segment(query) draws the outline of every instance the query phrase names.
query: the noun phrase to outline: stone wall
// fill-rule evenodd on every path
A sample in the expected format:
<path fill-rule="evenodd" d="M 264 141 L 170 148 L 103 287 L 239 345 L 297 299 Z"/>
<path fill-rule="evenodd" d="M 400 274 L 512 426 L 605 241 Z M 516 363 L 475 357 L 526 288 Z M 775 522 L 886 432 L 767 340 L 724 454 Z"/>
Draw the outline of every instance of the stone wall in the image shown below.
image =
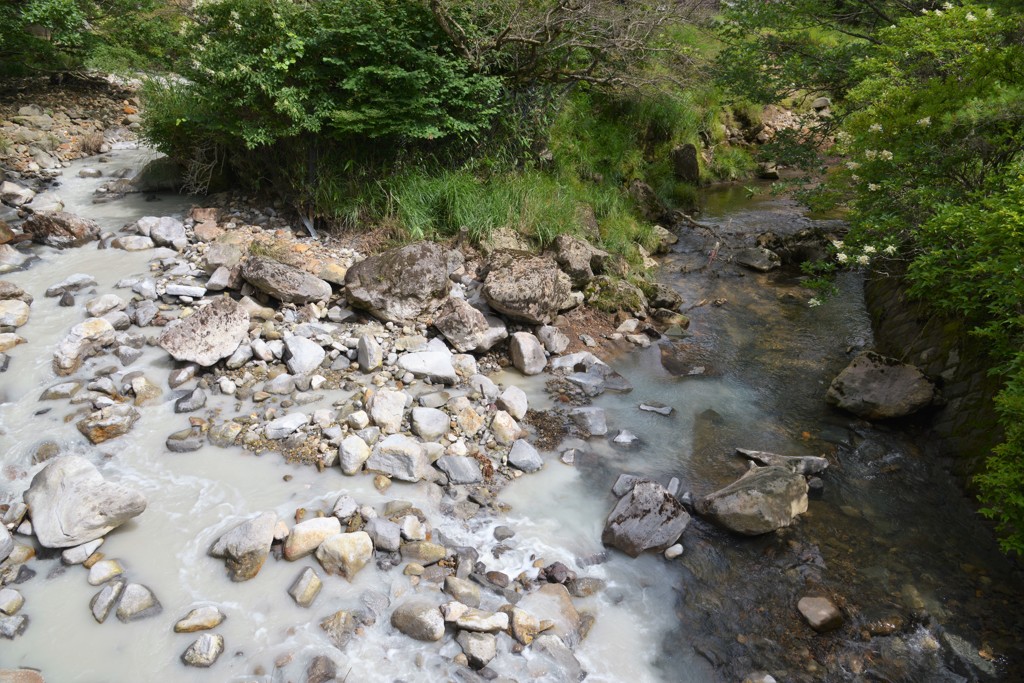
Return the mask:
<path fill-rule="evenodd" d="M 865 282 L 865 298 L 879 352 L 916 365 L 940 387 L 945 404 L 931 413 L 928 427 L 939 439 L 943 452 L 952 458 L 954 474 L 967 480 L 980 469 L 989 452 L 1002 438 L 992 400 L 999 389 L 999 381 L 987 375 L 989 363 L 982 342 L 967 335 L 962 321 L 938 317 L 927 311 L 921 303 L 910 300 L 906 293 L 907 287 L 902 278 L 875 274 Z"/>

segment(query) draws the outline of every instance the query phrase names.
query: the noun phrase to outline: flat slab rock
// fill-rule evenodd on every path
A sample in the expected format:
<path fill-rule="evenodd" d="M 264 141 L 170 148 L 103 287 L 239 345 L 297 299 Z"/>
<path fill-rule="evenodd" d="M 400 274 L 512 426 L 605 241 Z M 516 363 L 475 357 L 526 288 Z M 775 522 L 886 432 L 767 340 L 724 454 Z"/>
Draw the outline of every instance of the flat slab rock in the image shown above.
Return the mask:
<path fill-rule="evenodd" d="M 657 482 L 640 480 L 626 495 L 621 498 L 608 517 L 602 536 L 602 544 L 617 548 L 634 558 L 648 550 L 660 552 L 673 545 L 682 534 L 690 520 L 690 516 L 676 498 L 669 494 L 668 490 Z"/>
<path fill-rule="evenodd" d="M 873 420 L 897 418 L 913 414 L 931 403 L 935 395 L 935 387 L 917 367 L 868 351 L 857 356 L 832 382 L 826 394 L 826 399 L 829 403 L 865 419 Z"/>
<path fill-rule="evenodd" d="M 808 505 L 808 486 L 804 477 L 785 467 L 771 466 L 756 468 L 747 472 L 743 477 L 722 489 L 699 500 L 697 504 L 698 513 L 711 519 L 718 524 L 734 532 L 745 535 L 758 535 L 771 532 L 790 525 L 797 516 L 806 512 Z"/>
<path fill-rule="evenodd" d="M 235 301 L 227 297 L 222 297 L 177 323 L 166 326 L 157 343 L 177 360 L 194 362 L 203 366 L 209 366 L 221 359 L 230 356 L 247 337 L 249 325 L 249 314 Z"/>

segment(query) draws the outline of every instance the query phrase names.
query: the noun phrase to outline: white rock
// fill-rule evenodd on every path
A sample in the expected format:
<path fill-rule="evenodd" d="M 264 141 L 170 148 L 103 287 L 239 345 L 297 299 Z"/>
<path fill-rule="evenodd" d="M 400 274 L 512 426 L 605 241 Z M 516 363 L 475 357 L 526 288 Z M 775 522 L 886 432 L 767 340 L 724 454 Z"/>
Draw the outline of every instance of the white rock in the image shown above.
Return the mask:
<path fill-rule="evenodd" d="M 317 559 L 328 574 L 339 574 L 350 581 L 366 564 L 372 558 L 374 547 L 369 535 L 364 530 L 352 533 L 340 533 L 327 538 L 321 543 L 316 552 Z"/>
<path fill-rule="evenodd" d="M 362 438 L 353 434 L 351 434 L 343 440 L 339 449 L 339 455 L 340 465 L 343 473 L 347 475 L 354 475 L 358 473 L 371 454 L 370 448 Z"/>
<path fill-rule="evenodd" d="M 506 388 L 498 398 L 497 403 L 498 407 L 504 410 L 516 420 L 522 420 L 526 415 L 528 408 L 528 399 L 526 393 L 521 389 L 513 385 Z"/>
<path fill-rule="evenodd" d="M 381 389 L 375 393 L 370 402 L 370 416 L 374 423 L 386 434 L 394 434 L 400 431 L 401 424 L 408 398 L 404 392 Z"/>
<path fill-rule="evenodd" d="M 547 364 L 547 359 L 543 347 L 538 339 L 532 334 L 525 332 L 517 332 L 512 335 L 509 347 L 509 352 L 513 366 L 525 375 L 535 375 L 541 373 Z"/>
<path fill-rule="evenodd" d="M 295 525 L 291 530 L 284 544 L 284 555 L 287 560 L 294 561 L 310 554 L 327 538 L 341 533 L 341 525 L 339 519 L 332 516 L 305 520 Z"/>
<path fill-rule="evenodd" d="M 325 357 L 326 353 L 320 345 L 308 338 L 297 336 L 293 336 L 286 339 L 284 343 L 289 355 L 287 365 L 290 373 L 297 376 L 306 375 L 319 368 Z"/>
<path fill-rule="evenodd" d="M 276 419 L 272 421 L 265 426 L 265 432 L 266 438 L 275 440 L 285 438 L 289 436 L 299 429 L 307 424 L 309 420 L 308 416 L 302 413 L 292 413 Z"/>

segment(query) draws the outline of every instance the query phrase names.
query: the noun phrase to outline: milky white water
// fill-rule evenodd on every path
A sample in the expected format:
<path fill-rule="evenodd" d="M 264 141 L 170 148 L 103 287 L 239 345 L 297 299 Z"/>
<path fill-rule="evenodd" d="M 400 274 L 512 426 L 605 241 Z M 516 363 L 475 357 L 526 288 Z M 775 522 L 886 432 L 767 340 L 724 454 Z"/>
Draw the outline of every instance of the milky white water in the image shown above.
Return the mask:
<path fill-rule="evenodd" d="M 113 367 L 113 380 L 138 369 L 164 390 L 161 402 L 140 408 L 142 417 L 129 434 L 93 447 L 80 435 L 71 416 L 81 407 L 64 401 L 38 401 L 44 388 L 71 378 L 55 377 L 50 363 L 54 346 L 85 315 L 83 305 L 93 293 L 78 293 L 75 307 L 60 308 L 43 290 L 75 272 L 96 277 L 95 295 L 113 292 L 127 298 L 131 291 L 113 289 L 120 278 L 147 273 L 151 253 L 96 249 L 95 244 L 63 252 L 36 247 L 38 258 L 26 271 L 5 275 L 35 297 L 29 323 L 18 330 L 30 342 L 11 350 L 11 368 L 0 377 L 0 449 L 3 465 L 0 502 L 16 502 L 40 466 L 32 464 L 33 453 L 42 441 L 56 441 L 62 452 L 82 454 L 97 464 L 108 479 L 129 484 L 144 494 L 149 503 L 145 513 L 108 535 L 100 551 L 124 565 L 126 579 L 149 586 L 164 606 L 161 615 L 124 625 L 112 615 L 101 626 L 92 619 L 88 601 L 100 588 L 87 585 L 87 570 L 79 566 L 63 567 L 57 554 L 29 564 L 39 575 L 17 587 L 23 594 L 30 625 L 22 637 L 0 643 L 0 665 L 39 668 L 49 682 L 304 680 L 305 667 L 315 655 L 328 655 L 348 681 L 443 680 L 452 674 L 450 659 L 461 651 L 450 636 L 438 644 L 420 643 L 396 632 L 388 622 L 389 609 L 341 652 L 332 646 L 318 624 L 339 609 L 361 609 L 366 592 L 383 593 L 394 600 L 417 591 L 398 568 L 385 573 L 368 564 L 352 581 L 326 576 L 323 589 L 309 610 L 297 606 L 286 590 L 305 566 L 319 568 L 312 556 L 294 563 L 270 558 L 253 581 L 232 583 L 220 562 L 205 553 L 222 531 L 257 513 L 271 509 L 290 521 L 298 508 L 329 510 L 342 492 L 381 510 L 387 500 L 409 500 L 425 512 L 433 527 L 452 542 L 476 547 L 488 568 L 514 576 L 531 568 L 534 560 L 563 561 L 584 575 L 606 579 L 609 589 L 575 603 L 596 616 L 596 623 L 576 653 L 594 681 L 711 681 L 708 667 L 690 655 L 674 656 L 671 674 L 658 667 L 664 633 L 681 628 L 672 608 L 676 598 L 670 566 L 657 556 L 633 560 L 614 552 L 604 564 L 579 568 L 573 560 L 601 553 L 600 532 L 613 500 L 551 454 L 544 470 L 513 483 L 500 497 L 512 507 L 506 518 L 479 517 L 465 523 L 441 511 L 440 490 L 432 485 L 395 483 L 385 494 L 377 493 L 369 476 L 345 477 L 335 468 L 321 473 L 312 467 L 287 465 L 276 452 L 256 456 L 240 448 L 220 449 L 208 445 L 193 453 L 173 454 L 163 447 L 167 434 L 187 426 L 187 416 L 173 413 L 173 393 L 165 382 L 173 363 L 161 349 L 147 346 L 143 357 L 125 369 L 110 355 L 90 359 L 74 377 L 89 380 L 99 368 Z M 77 162 L 65 171 L 59 192 L 69 212 L 92 218 L 111 231 L 144 215 L 171 215 L 184 209 L 189 201 L 171 196 L 150 204 L 137 196 L 99 205 L 91 204 L 93 188 L 104 179 L 78 179 L 80 167 L 137 167 L 149 152 L 127 150 L 112 152 L 110 164 Z M 216 604 L 228 617 L 215 631 L 226 638 L 225 655 L 209 670 L 187 668 L 178 658 L 198 634 L 173 634 L 172 625 L 194 607 Z M 498 657 L 489 667 L 514 680 L 562 680 L 562 673 L 531 653 L 508 654 L 510 639 L 501 637 Z M 490 553 L 498 523 L 516 531 L 511 550 L 495 560 Z M 504 602 L 486 592 L 483 606 L 494 609 Z M 326 391 L 323 406 L 349 394 Z M 535 382 L 530 391 L 535 406 L 543 400 Z M 230 416 L 233 406 L 210 399 Z M 424 594 L 437 595 L 437 588 L 422 588 Z M 502 381 L 517 381 L 518 375 L 503 375 Z"/>

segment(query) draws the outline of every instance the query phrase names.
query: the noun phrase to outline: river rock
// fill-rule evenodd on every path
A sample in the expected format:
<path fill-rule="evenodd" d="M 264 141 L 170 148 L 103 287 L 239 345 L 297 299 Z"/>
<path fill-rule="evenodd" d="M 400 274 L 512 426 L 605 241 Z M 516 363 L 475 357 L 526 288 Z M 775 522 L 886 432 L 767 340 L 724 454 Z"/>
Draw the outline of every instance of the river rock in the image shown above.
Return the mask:
<path fill-rule="evenodd" d="M 828 460 L 822 457 L 814 456 L 787 456 L 766 452 L 737 448 L 736 453 L 763 466 L 777 466 L 785 468 L 802 475 L 811 475 L 823 473 L 829 466 Z"/>
<path fill-rule="evenodd" d="M 477 670 L 485 668 L 496 655 L 496 637 L 490 633 L 478 633 L 467 631 L 461 631 L 456 639 L 467 659 L 471 668 Z"/>
<path fill-rule="evenodd" d="M 370 456 L 371 452 L 369 447 L 363 439 L 357 435 L 351 434 L 344 438 L 339 448 L 339 459 L 342 472 L 347 475 L 354 475 L 359 472 L 363 465 Z"/>
<path fill-rule="evenodd" d="M 474 351 L 481 352 L 489 350 L 495 345 L 508 337 L 507 327 L 499 318 L 486 315 L 463 299 L 452 296 L 447 299 L 438 312 L 434 320 L 434 325 L 456 350 L 463 353 Z"/>
<path fill-rule="evenodd" d="M 124 570 L 118 561 L 113 559 L 106 559 L 95 563 L 90 567 L 87 581 L 91 585 L 96 586 L 104 583 L 123 574 Z"/>
<path fill-rule="evenodd" d="M 52 365 L 55 373 L 60 376 L 67 376 L 78 370 L 84 360 L 101 352 L 103 347 L 113 344 L 115 340 L 115 330 L 111 323 L 102 318 L 90 318 L 72 327 L 69 333 L 58 345 L 55 351 Z"/>
<path fill-rule="evenodd" d="M 273 420 L 266 425 L 264 431 L 266 438 L 274 440 L 278 440 L 286 438 L 308 424 L 310 418 L 303 413 L 292 413 Z"/>
<path fill-rule="evenodd" d="M 193 609 L 184 617 L 174 624 L 174 633 L 191 633 L 215 628 L 227 618 L 217 607 L 211 605 Z"/>
<path fill-rule="evenodd" d="M 142 584 L 134 583 L 129 583 L 124 588 L 116 612 L 117 618 L 124 623 L 131 622 L 159 614 L 162 610 L 162 606 L 151 590 Z"/>
<path fill-rule="evenodd" d="M 738 480 L 730 485 L 699 500 L 697 504 L 698 513 L 711 519 L 725 528 L 744 535 L 757 535 L 771 532 L 790 525 L 795 517 L 807 511 L 808 503 L 808 487 L 804 477 L 786 468 L 775 466 L 752 469 Z"/>
<path fill-rule="evenodd" d="M 869 420 L 888 419 L 910 415 L 930 404 L 935 397 L 935 386 L 914 366 L 868 351 L 857 356 L 832 382 L 826 394 L 826 399 L 829 403 Z"/>
<path fill-rule="evenodd" d="M 90 601 L 90 610 L 95 620 L 99 623 L 104 623 L 110 612 L 120 598 L 126 584 L 122 581 L 115 581 L 104 586 Z"/>
<path fill-rule="evenodd" d="M 197 387 L 192 392 L 181 397 L 175 402 L 174 409 L 175 413 L 183 413 L 192 412 L 205 406 L 207 399 L 207 395 L 202 389 Z"/>
<path fill-rule="evenodd" d="M 142 251 L 154 248 L 155 244 L 151 238 L 140 235 L 120 235 L 111 242 L 111 247 L 131 252 L 138 251 Z"/>
<path fill-rule="evenodd" d="M 582 406 L 570 410 L 569 414 L 571 418 L 583 431 L 592 436 L 603 436 L 607 434 L 608 430 L 606 414 L 603 408 L 592 406 Z"/>
<path fill-rule="evenodd" d="M 30 619 L 24 615 L 11 616 L 0 617 L 0 638 L 12 640 L 23 633 L 27 627 Z"/>
<path fill-rule="evenodd" d="M 24 604 L 24 598 L 18 591 L 11 588 L 0 589 L 0 613 L 9 616 L 16 614 Z"/>
<path fill-rule="evenodd" d="M 14 549 L 15 544 L 11 535 L 6 526 L 0 525 L 0 562 L 2 562 L 8 558 Z"/>
<path fill-rule="evenodd" d="M 391 625 L 403 634 L 418 640 L 430 642 L 438 641 L 444 636 L 445 628 L 445 622 L 437 605 L 423 598 L 413 598 L 404 602 L 395 609 L 390 618 Z"/>
<path fill-rule="evenodd" d="M 627 494 L 620 499 L 608 517 L 602 536 L 602 543 L 619 549 L 634 558 L 647 550 L 661 552 L 676 543 L 690 521 L 689 515 L 676 498 L 669 494 L 668 490 L 656 482 L 648 481 L 638 481 Z"/>
<path fill-rule="evenodd" d="M 479 463 L 474 459 L 466 456 L 446 455 L 437 459 L 436 465 L 448 478 L 449 483 L 459 485 L 480 483 L 483 479 Z"/>
<path fill-rule="evenodd" d="M 188 240 L 183 222 L 171 217 L 158 217 L 148 216 L 138 220 L 136 224 L 141 234 L 150 237 L 157 246 L 168 246 L 180 251 L 188 244 Z"/>
<path fill-rule="evenodd" d="M 449 431 L 449 416 L 444 412 L 435 408 L 416 407 L 411 410 L 411 424 L 413 433 L 425 441 L 437 441 Z"/>
<path fill-rule="evenodd" d="M 368 373 L 373 371 L 381 367 L 383 363 L 383 354 L 381 346 L 372 335 L 364 334 L 359 337 L 357 344 L 357 361 L 361 372 Z"/>
<path fill-rule="evenodd" d="M 510 445 L 524 433 L 518 423 L 506 412 L 502 410 L 497 410 L 491 422 L 490 428 L 497 442 L 503 445 Z"/>
<path fill-rule="evenodd" d="M 734 260 L 740 265 L 759 272 L 768 272 L 781 266 L 781 259 L 779 255 L 768 249 L 761 247 L 751 247 L 753 248 L 742 249 L 734 255 Z"/>
<path fill-rule="evenodd" d="M 555 318 L 569 297 L 571 290 L 571 281 L 552 259 L 515 251 L 495 251 L 489 262 L 489 271 L 484 284 L 483 293 L 490 306 L 495 310 L 513 319 L 532 324 L 548 324 Z"/>
<path fill-rule="evenodd" d="M 223 636 L 216 634 L 205 633 L 192 643 L 181 656 L 182 662 L 188 666 L 203 668 L 207 668 L 213 665 L 224 651 L 225 645 Z"/>
<path fill-rule="evenodd" d="M 278 518 L 274 512 L 264 512 L 257 516 L 239 524 L 222 535 L 208 550 L 208 554 L 214 557 L 223 558 L 232 581 L 239 582 L 249 580 L 256 576 L 262 567 L 269 553 L 273 539 L 274 531 Z"/>
<path fill-rule="evenodd" d="M 527 332 L 517 332 L 512 335 L 509 347 L 509 352 L 513 366 L 525 375 L 533 375 L 540 374 L 547 365 L 547 359 L 543 347 L 537 337 Z"/>
<path fill-rule="evenodd" d="M 412 373 L 416 378 L 427 378 L 430 382 L 451 385 L 458 383 L 458 376 L 452 362 L 452 354 L 445 351 L 423 351 L 403 354 L 398 359 L 397 366 L 403 371 Z"/>
<path fill-rule="evenodd" d="M 308 608 L 316 598 L 322 588 L 322 581 L 316 571 L 307 566 L 297 577 L 289 589 L 289 593 L 299 606 Z"/>
<path fill-rule="evenodd" d="M 238 303 L 228 297 L 221 297 L 179 322 L 167 325 L 157 343 L 177 360 L 194 362 L 204 366 L 211 366 L 222 358 L 229 357 L 248 336 L 249 315 Z"/>
<path fill-rule="evenodd" d="M 375 446 L 370 457 L 366 462 L 366 470 L 386 475 L 391 478 L 409 482 L 417 482 L 429 475 L 430 467 L 430 462 L 419 443 L 412 438 L 399 434 L 391 434 Z"/>
<path fill-rule="evenodd" d="M 325 539 L 338 534 L 342 531 L 340 521 L 334 516 L 311 518 L 300 522 L 294 526 L 285 541 L 283 549 L 285 560 L 294 561 L 313 553 Z"/>
<path fill-rule="evenodd" d="M 825 597 L 803 597 L 798 601 L 797 608 L 806 621 L 815 631 L 823 633 L 837 629 L 843 624 L 843 618 L 841 612 L 831 600 Z"/>
<path fill-rule="evenodd" d="M 441 561 L 447 556 L 447 549 L 442 545 L 427 541 L 414 541 L 406 544 L 402 546 L 401 551 L 403 561 L 410 562 L 415 562 L 424 566 L 428 566 Z"/>
<path fill-rule="evenodd" d="M 571 279 L 576 286 L 583 286 L 592 280 L 596 273 L 602 272 L 604 265 L 609 257 L 608 253 L 595 247 L 583 239 L 565 234 L 557 236 L 554 245 L 556 252 L 555 260 L 561 268 Z"/>
<path fill-rule="evenodd" d="M 542 654 L 552 662 L 555 670 L 559 672 L 559 679 L 568 682 L 582 682 L 588 675 L 572 651 L 561 638 L 556 635 L 545 634 L 538 637 L 533 641 L 532 648 L 534 652 Z"/>
<path fill-rule="evenodd" d="M 528 398 L 525 392 L 517 386 L 510 385 L 497 398 L 497 407 L 504 410 L 512 417 L 517 420 L 522 420 L 526 415 L 528 408 Z"/>
<path fill-rule="evenodd" d="M 34 532 L 40 544 L 49 548 L 65 548 L 78 545 L 99 538 L 145 510 L 146 501 L 140 494 L 122 485 L 106 481 L 98 470 L 84 457 L 68 455 L 50 461 L 34 477 L 23 497 L 32 517 Z"/>
<path fill-rule="evenodd" d="M 327 538 L 319 546 L 316 551 L 317 559 L 328 574 L 338 574 L 351 581 L 356 574 L 363 568 L 373 555 L 374 545 L 368 533 L 364 531 L 358 531 L 353 533 L 340 533 Z"/>
<path fill-rule="evenodd" d="M 22 301 L 14 299 L 0 300 L 0 327 L 8 327 L 17 328 L 23 326 L 28 322 L 30 309 L 29 305 Z"/>
<path fill-rule="evenodd" d="M 543 467 L 544 461 L 535 447 L 528 442 L 522 439 L 518 439 L 513 444 L 508 455 L 508 461 L 511 465 L 524 472 L 529 473 L 535 472 Z"/>
<path fill-rule="evenodd" d="M 395 552 L 399 550 L 401 546 L 401 527 L 396 523 L 389 520 L 377 517 L 367 521 L 364 530 L 369 536 L 375 549 L 387 552 Z"/>
<path fill-rule="evenodd" d="M 0 201 L 11 206 L 18 207 L 31 202 L 36 194 L 32 189 L 17 184 L 9 181 L 4 181 L 0 186 Z"/>
<path fill-rule="evenodd" d="M 386 434 L 394 434 L 400 431 L 408 396 L 404 392 L 385 389 L 381 389 L 374 394 L 369 403 L 369 414 L 375 425 L 379 427 Z"/>
<path fill-rule="evenodd" d="M 523 597 L 519 602 L 517 607 L 536 617 L 539 621 L 550 620 L 554 626 L 546 632 L 562 638 L 565 642 L 573 646 L 579 641 L 581 619 L 565 586 L 561 584 L 548 583 Z"/>
<path fill-rule="evenodd" d="M 244 279 L 257 289 L 285 303 L 303 304 L 328 301 L 333 293 L 329 283 L 307 272 L 266 257 L 258 256 L 251 256 L 242 263 L 241 274 Z"/>
<path fill-rule="evenodd" d="M 93 445 L 118 437 L 127 433 L 141 416 L 138 410 L 127 404 L 115 404 L 104 408 L 91 414 L 77 423 L 77 428 Z"/>
<path fill-rule="evenodd" d="M 477 609 L 469 608 L 454 620 L 456 625 L 460 630 L 481 633 L 495 633 L 506 630 L 509 624 L 508 614 L 504 612 L 490 612 Z"/>
<path fill-rule="evenodd" d="M 454 254 L 438 244 L 424 241 L 389 250 L 370 257 L 352 266 L 345 276 L 345 291 L 352 305 L 366 310 L 381 320 L 404 324 L 421 320 L 432 315 L 446 298 L 450 287 L 449 275 Z"/>
<path fill-rule="evenodd" d="M 83 218 L 61 211 L 45 213 L 33 213 L 21 226 L 24 233 L 32 236 L 33 241 L 57 248 L 79 247 L 98 238 L 100 233 L 100 226 L 94 221 Z"/>
<path fill-rule="evenodd" d="M 298 336 L 292 336 L 284 340 L 284 344 L 289 356 L 286 362 L 289 372 L 293 375 L 300 376 L 308 374 L 319 368 L 326 355 L 324 349 L 317 343 L 307 338 Z"/>

